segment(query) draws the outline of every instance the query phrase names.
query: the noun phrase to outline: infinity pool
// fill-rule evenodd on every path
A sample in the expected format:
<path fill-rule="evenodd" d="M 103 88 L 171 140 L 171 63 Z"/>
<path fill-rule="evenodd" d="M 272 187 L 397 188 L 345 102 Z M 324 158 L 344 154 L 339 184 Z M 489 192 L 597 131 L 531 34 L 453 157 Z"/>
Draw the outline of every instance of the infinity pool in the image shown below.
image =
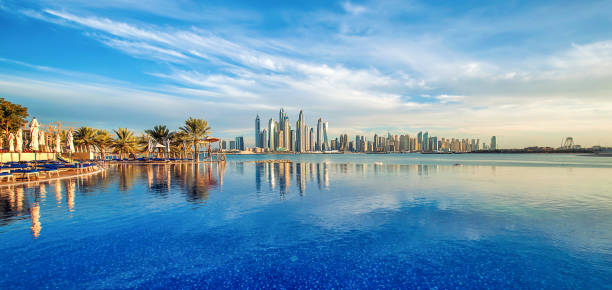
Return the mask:
<path fill-rule="evenodd" d="M 443 157 L 340 155 L 288 156 L 230 156 L 226 165 L 190 164 L 162 165 L 113 165 L 103 173 L 80 178 L 0 189 L 0 280 L 4 289 L 59 288 L 366 288 L 582 288 L 595 289 L 612 287 L 612 159 L 541 155 L 510 157 L 503 155 Z M 292 162 L 270 162 L 276 158 Z"/>

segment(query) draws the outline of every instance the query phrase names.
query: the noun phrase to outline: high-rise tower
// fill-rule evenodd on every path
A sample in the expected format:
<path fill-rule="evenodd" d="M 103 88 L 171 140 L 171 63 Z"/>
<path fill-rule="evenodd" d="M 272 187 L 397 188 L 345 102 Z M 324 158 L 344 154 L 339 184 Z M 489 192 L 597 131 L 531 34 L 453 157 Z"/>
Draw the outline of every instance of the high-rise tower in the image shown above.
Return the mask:
<path fill-rule="evenodd" d="M 271 151 L 276 151 L 275 142 L 275 122 L 273 118 L 272 117 L 269 121 L 268 128 L 268 135 L 269 133 L 268 140 L 268 149 L 269 147 Z"/>
<path fill-rule="evenodd" d="M 321 145 L 322 137 L 322 131 L 321 133 L 322 127 L 322 120 L 323 119 L 319 118 L 317 123 L 316 138 L 315 150 L 317 151 L 321 151 L 322 149 L 322 143 Z"/>
<path fill-rule="evenodd" d="M 299 115 L 298 120 L 296 126 L 296 140 L 296 151 L 299 152 L 305 152 L 306 138 L 305 126 L 303 112 L 301 109 Z"/>
<path fill-rule="evenodd" d="M 263 145 L 261 141 L 261 132 L 260 123 L 260 119 L 259 115 L 257 115 L 255 121 L 255 147 L 259 148 L 263 148 Z"/>
<path fill-rule="evenodd" d="M 329 145 L 328 134 L 328 122 L 326 121 L 327 122 L 323 122 L 323 137 L 322 150 L 326 151 L 330 151 L 331 149 Z"/>

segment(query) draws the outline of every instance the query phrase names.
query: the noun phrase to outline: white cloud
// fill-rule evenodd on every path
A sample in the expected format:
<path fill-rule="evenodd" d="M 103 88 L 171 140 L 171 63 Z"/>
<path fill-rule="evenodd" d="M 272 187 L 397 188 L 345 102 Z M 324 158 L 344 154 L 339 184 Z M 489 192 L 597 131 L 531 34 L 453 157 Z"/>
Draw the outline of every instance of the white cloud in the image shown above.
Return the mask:
<path fill-rule="evenodd" d="M 345 11 L 353 15 L 358 15 L 362 14 L 367 11 L 367 8 L 364 6 L 353 4 L 351 2 L 347 1 L 348 2 L 344 2 L 342 6 Z"/>
<path fill-rule="evenodd" d="M 494 34 L 495 25 L 485 26 L 463 19 L 441 18 L 436 35 L 420 27 L 404 26 L 397 28 L 389 20 L 400 11 L 418 8 L 383 1 L 362 6 L 349 2 L 342 2 L 343 13 L 322 13 L 300 23 L 304 28 L 264 37 L 245 28 L 237 33 L 219 33 L 216 29 L 205 30 L 199 26 L 159 26 L 136 22 L 122 22 L 81 10 L 45 9 L 44 13 L 21 11 L 27 16 L 84 30 L 87 36 L 131 56 L 165 63 L 145 72 L 160 79 L 160 84 L 148 90 L 137 89 L 131 97 L 143 102 L 166 104 L 150 91 L 158 92 L 162 98 L 169 97 L 176 103 L 168 114 L 178 115 L 194 108 L 255 110 L 233 119 L 239 129 L 249 122 L 255 111 L 271 112 L 280 107 L 306 109 L 309 117 L 320 115 L 331 121 L 332 131 L 364 132 L 371 128 L 388 128 L 400 131 L 415 128 L 431 128 L 442 134 L 467 134 L 520 136 L 520 132 L 542 134 L 541 140 L 557 140 L 556 134 L 600 131 L 612 124 L 604 117 L 610 108 L 612 89 L 612 41 L 604 40 L 573 44 L 551 53 L 530 55 L 511 61 L 502 61 L 457 49 L 456 30 L 470 29 L 467 38 L 479 34 Z M 45 94 L 45 87 L 56 96 L 63 94 L 72 96 L 67 89 L 48 82 L 36 86 L 36 90 L 30 90 L 24 85 L 28 78 L 8 82 L 3 90 L 20 96 Z M 351 33 L 324 34 L 310 23 L 322 23 Z M 90 88 L 79 87 L 81 91 L 103 102 L 104 97 Z M 431 95 L 426 103 L 406 96 Z M 126 95 L 122 89 L 105 91 L 109 94 Z M 504 31 L 514 31 L 509 23 L 504 22 Z M 515 144 L 528 145 L 524 140 L 517 140 Z"/>

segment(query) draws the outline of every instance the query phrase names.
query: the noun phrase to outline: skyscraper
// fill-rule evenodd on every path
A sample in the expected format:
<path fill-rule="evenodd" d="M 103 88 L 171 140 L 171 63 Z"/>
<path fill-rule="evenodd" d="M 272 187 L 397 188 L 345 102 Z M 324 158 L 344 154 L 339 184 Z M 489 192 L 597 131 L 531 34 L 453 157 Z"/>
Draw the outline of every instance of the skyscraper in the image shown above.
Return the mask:
<path fill-rule="evenodd" d="M 315 150 L 317 151 L 321 151 L 322 149 L 322 143 L 321 145 L 322 137 L 321 131 L 322 129 L 322 120 L 323 119 L 319 118 L 317 124 L 316 139 Z"/>
<path fill-rule="evenodd" d="M 276 150 L 275 146 L 276 142 L 275 137 L 275 123 L 273 118 L 270 118 L 268 126 L 268 135 L 269 133 L 268 140 L 268 149 L 269 147 L 271 151 L 275 151 Z"/>
<path fill-rule="evenodd" d="M 417 135 L 417 146 L 416 150 L 418 151 L 422 151 L 423 149 L 423 133 L 420 131 Z"/>
<path fill-rule="evenodd" d="M 490 150 L 496 150 L 497 148 L 496 136 L 492 136 L 491 139 L 490 146 Z"/>
<path fill-rule="evenodd" d="M 260 123 L 260 119 L 259 115 L 257 115 L 255 121 L 255 147 L 260 148 L 264 147 L 261 141 L 261 132 Z"/>
<path fill-rule="evenodd" d="M 299 115 L 296 125 L 296 151 L 299 152 L 305 152 L 306 138 L 304 119 L 303 112 L 301 109 Z"/>
<path fill-rule="evenodd" d="M 423 143 L 422 151 L 430 151 L 429 144 L 429 137 L 428 132 L 425 132 L 422 136 L 422 145 Z"/>
<path fill-rule="evenodd" d="M 237 149 L 243 151 L 245 150 L 244 139 L 244 137 L 243 136 L 239 136 L 235 138 L 236 148 Z"/>
<path fill-rule="evenodd" d="M 315 144 L 316 142 L 314 138 L 314 128 L 310 128 L 309 139 L 311 140 L 309 145 L 310 145 L 309 151 L 315 151 Z"/>
<path fill-rule="evenodd" d="M 328 134 L 328 122 L 326 121 L 327 122 L 323 122 L 323 139 L 322 150 L 329 151 L 331 150 L 329 145 Z"/>
<path fill-rule="evenodd" d="M 288 148 L 292 147 L 290 144 L 290 134 L 291 136 L 290 129 L 289 118 L 287 114 L 285 113 L 284 119 L 283 122 L 283 134 L 284 139 L 282 143 L 283 143 L 283 147 L 288 150 L 291 150 Z"/>

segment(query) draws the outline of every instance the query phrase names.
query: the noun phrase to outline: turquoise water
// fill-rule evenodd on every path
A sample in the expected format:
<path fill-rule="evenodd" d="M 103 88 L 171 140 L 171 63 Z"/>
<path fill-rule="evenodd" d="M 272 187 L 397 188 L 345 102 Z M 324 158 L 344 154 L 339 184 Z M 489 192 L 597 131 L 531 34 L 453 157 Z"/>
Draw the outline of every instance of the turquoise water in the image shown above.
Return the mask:
<path fill-rule="evenodd" d="M 0 282 L 7 289 L 56 288 L 323 288 L 505 288 L 590 289 L 611 288 L 612 279 L 612 158 L 538 154 L 473 154 L 439 155 L 401 154 L 369 155 L 362 154 L 314 155 L 277 155 L 229 156 L 226 165 L 112 165 L 102 174 L 34 185 L 0 189 Z M 289 159 L 292 163 L 256 162 L 270 159 Z"/>

